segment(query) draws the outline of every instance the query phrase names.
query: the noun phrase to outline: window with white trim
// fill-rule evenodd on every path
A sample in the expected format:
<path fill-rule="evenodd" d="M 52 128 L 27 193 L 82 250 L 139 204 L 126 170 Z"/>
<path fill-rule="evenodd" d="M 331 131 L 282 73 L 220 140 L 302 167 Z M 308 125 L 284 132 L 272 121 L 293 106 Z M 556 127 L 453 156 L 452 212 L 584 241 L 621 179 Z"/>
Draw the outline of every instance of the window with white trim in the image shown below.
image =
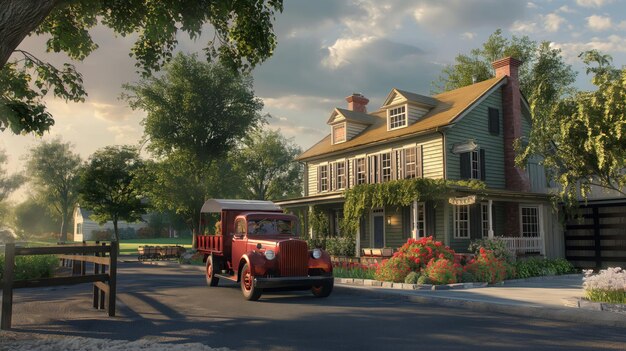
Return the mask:
<path fill-rule="evenodd" d="M 390 130 L 407 126 L 407 121 L 406 106 L 402 106 L 395 108 L 388 110 L 389 131 Z"/>
<path fill-rule="evenodd" d="M 345 122 L 340 124 L 335 125 L 332 127 L 333 135 L 333 144 L 341 143 L 346 141 L 346 126 Z"/>
<path fill-rule="evenodd" d="M 472 180 L 473 179 L 481 179 L 480 174 L 480 155 L 478 150 L 473 150 L 470 154 L 471 175 Z"/>
<path fill-rule="evenodd" d="M 469 205 L 461 205 L 459 206 L 453 206 L 454 212 L 454 237 L 461 239 L 469 239 L 470 235 L 469 230 L 470 226 L 469 209 Z"/>
<path fill-rule="evenodd" d="M 391 153 L 385 153 L 381 154 L 381 181 L 384 182 L 390 181 L 392 178 L 391 156 Z"/>
<path fill-rule="evenodd" d="M 346 172 L 345 166 L 345 162 L 339 162 L 337 163 L 336 164 L 336 178 L 335 182 L 336 186 L 336 189 L 344 189 L 346 186 L 346 181 L 345 170 Z"/>
<path fill-rule="evenodd" d="M 488 213 L 489 207 L 487 203 L 481 203 L 481 219 L 482 227 L 481 225 L 482 231 L 482 237 L 488 237 L 489 229 L 489 218 Z"/>
<path fill-rule="evenodd" d="M 522 206 L 520 211 L 521 219 L 521 229 L 522 237 L 539 237 L 539 212 L 538 207 L 534 206 Z"/>
<path fill-rule="evenodd" d="M 415 238 L 421 237 L 425 237 L 426 235 L 425 231 L 426 227 L 425 212 L 425 202 L 416 202 L 415 200 L 411 206 L 411 213 L 412 233 Z"/>
<path fill-rule="evenodd" d="M 417 167 L 416 169 L 417 158 L 416 147 L 413 147 L 405 149 L 405 172 L 404 177 L 407 179 L 412 178 L 416 178 L 417 176 Z"/>
<path fill-rule="evenodd" d="M 329 180 L 328 169 L 328 165 L 323 165 L 318 167 L 318 173 L 319 184 L 318 189 L 320 192 L 324 192 L 329 190 Z"/>
<path fill-rule="evenodd" d="M 366 174 L 366 162 L 365 158 L 358 158 L 355 163 L 356 173 L 356 184 L 365 184 L 367 179 Z"/>

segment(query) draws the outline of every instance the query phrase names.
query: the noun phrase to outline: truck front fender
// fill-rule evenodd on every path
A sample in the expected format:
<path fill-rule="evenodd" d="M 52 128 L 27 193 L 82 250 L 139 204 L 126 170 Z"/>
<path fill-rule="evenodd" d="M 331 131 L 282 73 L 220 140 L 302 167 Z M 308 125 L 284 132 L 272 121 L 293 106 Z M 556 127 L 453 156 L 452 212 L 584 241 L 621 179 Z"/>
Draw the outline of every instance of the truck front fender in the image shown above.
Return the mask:
<path fill-rule="evenodd" d="M 241 278 L 241 272 L 245 264 L 248 264 L 253 275 L 254 276 L 262 276 L 267 272 L 266 261 L 267 261 L 264 256 L 260 253 L 254 251 L 250 251 L 243 255 L 240 261 L 238 268 L 238 282 Z"/>
<path fill-rule="evenodd" d="M 311 254 L 309 254 L 309 259 L 308 263 L 309 269 L 318 269 L 328 273 L 332 273 L 332 263 L 330 255 L 326 252 L 327 251 L 322 250 L 322 256 L 318 259 L 313 258 Z"/>

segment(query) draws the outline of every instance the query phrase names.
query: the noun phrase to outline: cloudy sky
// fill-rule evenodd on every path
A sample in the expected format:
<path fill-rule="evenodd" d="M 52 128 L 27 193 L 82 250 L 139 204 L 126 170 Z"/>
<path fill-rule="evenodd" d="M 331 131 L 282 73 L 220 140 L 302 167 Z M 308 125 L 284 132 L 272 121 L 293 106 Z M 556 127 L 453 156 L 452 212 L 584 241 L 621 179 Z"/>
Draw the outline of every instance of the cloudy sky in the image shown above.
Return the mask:
<path fill-rule="evenodd" d="M 613 56 L 615 65 L 626 65 L 626 0 L 517 1 L 513 0 L 284 0 L 284 12 L 276 15 L 275 29 L 278 37 L 278 46 L 273 57 L 254 70 L 255 92 L 265 102 L 265 111 L 273 115 L 268 127 L 278 129 L 306 149 L 330 132 L 326 122 L 333 108 L 347 106 L 344 97 L 354 92 L 360 92 L 370 99 L 369 110 L 377 109 L 393 87 L 428 95 L 442 68 L 453 62 L 455 55 L 479 46 L 497 29 L 501 28 L 505 35 L 527 35 L 536 42 L 546 40 L 563 50 L 563 56 L 578 70 L 582 70 L 576 56 L 583 50 L 598 49 Z M 50 98 L 45 101 L 57 124 L 42 138 L 31 136 L 17 136 L 4 132 L 0 136 L 0 147 L 8 151 L 10 171 L 22 170 L 24 153 L 39 142 L 58 136 L 73 143 L 76 151 L 86 158 L 97 149 L 110 144 L 136 144 L 142 135 L 141 121 L 144 115 L 141 111 L 133 111 L 119 98 L 122 84 L 136 80 L 134 61 L 127 55 L 134 39 L 117 37 L 107 28 L 97 27 L 91 32 L 100 48 L 76 67 L 84 76 L 85 86 L 89 95 L 85 103 L 76 104 Z M 45 37 L 29 37 L 20 46 L 53 63 L 59 64 L 68 60 L 63 54 L 45 54 L 44 49 Z M 206 38 L 193 41 L 180 35 L 179 51 L 200 53 Z M 590 88 L 588 77 L 581 71 L 577 84 L 581 89 Z"/>

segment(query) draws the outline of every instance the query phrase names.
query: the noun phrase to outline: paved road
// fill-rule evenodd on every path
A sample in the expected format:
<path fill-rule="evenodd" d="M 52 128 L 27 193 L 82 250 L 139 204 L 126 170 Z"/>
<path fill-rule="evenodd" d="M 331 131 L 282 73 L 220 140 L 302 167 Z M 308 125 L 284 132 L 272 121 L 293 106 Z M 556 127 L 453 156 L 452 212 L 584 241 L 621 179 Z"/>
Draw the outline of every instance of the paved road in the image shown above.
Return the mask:
<path fill-rule="evenodd" d="M 225 282 L 215 289 L 206 287 L 203 276 L 197 270 L 183 270 L 176 268 L 124 263 L 120 265 L 118 285 L 118 317 L 106 318 L 103 312 L 91 310 L 90 285 L 83 285 L 53 289 L 16 290 L 13 325 L 17 331 L 56 335 L 68 335 L 127 340 L 148 339 L 155 341 L 178 343 L 200 342 L 210 346 L 246 350 L 405 350 L 428 349 L 460 350 L 471 349 L 597 350 L 601 349 L 626 350 L 626 329 L 586 326 L 582 319 L 579 323 L 559 322 L 411 303 L 354 294 L 348 288 L 337 288 L 328 299 L 316 299 L 308 292 L 266 293 L 259 302 L 244 302 L 237 285 Z"/>

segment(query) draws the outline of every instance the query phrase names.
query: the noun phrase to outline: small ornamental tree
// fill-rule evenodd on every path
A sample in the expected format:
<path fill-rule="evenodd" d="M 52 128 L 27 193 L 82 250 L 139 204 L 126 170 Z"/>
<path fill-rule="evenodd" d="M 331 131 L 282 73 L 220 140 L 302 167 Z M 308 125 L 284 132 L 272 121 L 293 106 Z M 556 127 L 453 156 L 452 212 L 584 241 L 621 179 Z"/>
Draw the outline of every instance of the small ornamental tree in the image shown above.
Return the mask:
<path fill-rule="evenodd" d="M 145 212 L 145 206 L 142 202 L 142 194 L 137 187 L 134 180 L 137 173 L 143 169 L 143 164 L 136 149 L 128 146 L 109 146 L 95 152 L 90 158 L 81 177 L 81 205 L 92 210 L 94 219 L 102 224 L 110 220 L 114 225 L 115 240 L 119 242 L 118 220 L 123 220 L 130 222 L 138 221 Z"/>

